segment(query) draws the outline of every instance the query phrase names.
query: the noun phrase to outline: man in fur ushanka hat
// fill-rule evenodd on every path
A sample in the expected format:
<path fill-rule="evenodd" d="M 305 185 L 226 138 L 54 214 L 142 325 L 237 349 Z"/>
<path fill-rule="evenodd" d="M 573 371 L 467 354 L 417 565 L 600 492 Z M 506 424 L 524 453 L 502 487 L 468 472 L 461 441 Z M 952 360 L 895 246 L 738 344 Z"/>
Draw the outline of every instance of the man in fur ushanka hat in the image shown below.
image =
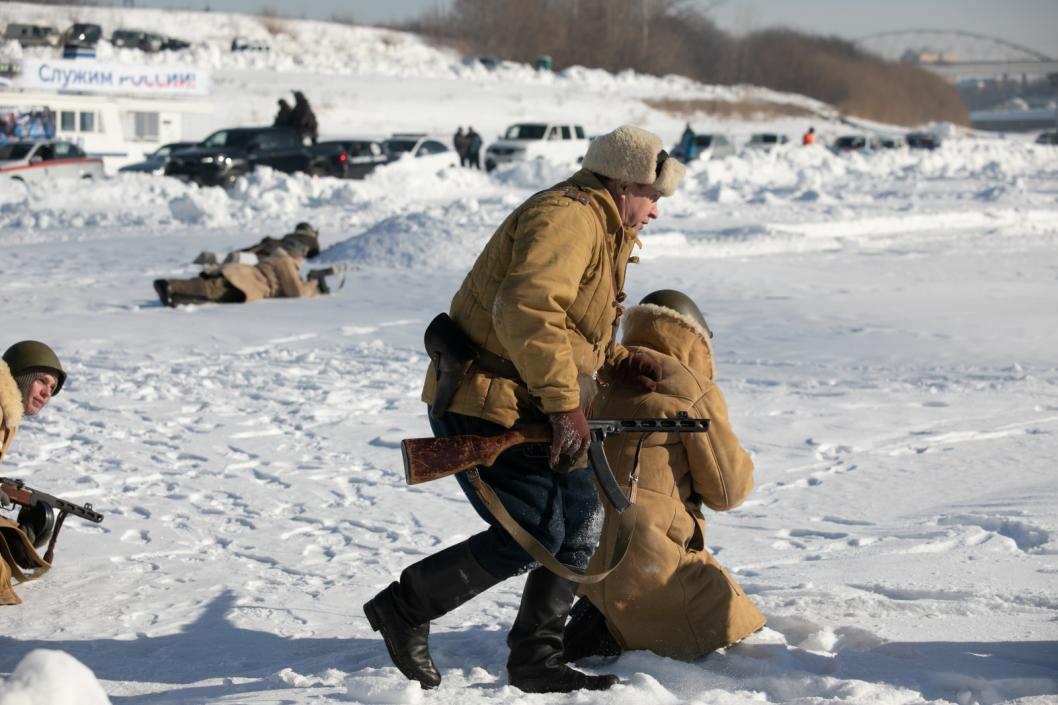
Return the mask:
<path fill-rule="evenodd" d="M 478 477 L 461 472 L 456 479 L 487 528 L 411 565 L 392 583 L 363 606 L 373 630 L 380 631 L 391 659 L 406 677 L 432 689 L 442 678 L 429 653 L 429 623 L 508 578 L 528 571 L 519 610 L 507 638 L 509 683 L 525 692 L 563 692 L 608 689 L 619 681 L 616 676 L 588 674 L 567 666 L 562 660 L 562 630 L 577 589 L 576 572 L 586 566 L 595 545 L 599 504 L 584 457 L 590 444 L 585 408 L 594 393 L 594 378 L 599 370 L 643 389 L 654 389 L 663 372 L 657 358 L 646 352 L 631 353 L 614 339 L 623 310 L 625 273 L 639 229 L 658 217 L 658 199 L 675 193 L 685 169 L 663 149 L 660 137 L 640 128 L 625 125 L 592 141 L 580 170 L 567 179 L 529 198 L 506 218 L 484 248 L 453 299 L 448 314 L 439 315 L 425 332 L 431 362 L 422 394 L 435 436 L 473 435 L 495 436 L 520 423 L 548 423 L 553 433 L 549 450 L 518 446 L 506 451 Z M 510 531 L 491 513 L 475 480 L 486 485 L 518 525 Z M 524 531 L 564 566 L 536 567 Z"/>
<path fill-rule="evenodd" d="M 682 411 L 694 418 L 710 418 L 708 433 L 668 434 L 649 434 L 640 448 L 636 434 L 614 436 L 606 441 L 605 452 L 619 484 L 627 487 L 632 472 L 638 473 L 635 531 L 622 563 L 601 582 L 583 586 L 564 634 L 564 657 L 571 662 L 590 655 L 615 655 L 624 650 L 650 650 L 662 656 L 690 661 L 739 641 L 764 626 L 764 616 L 705 546 L 702 504 L 715 511 L 726 511 L 741 504 L 753 487 L 753 462 L 740 444 L 730 422 L 725 398 L 715 383 L 715 365 L 709 328 L 696 303 L 680 291 L 664 290 L 651 293 L 625 314 L 622 342 L 630 351 L 648 351 L 660 361 L 662 377 L 652 392 L 620 381 L 606 387 L 596 399 L 592 414 L 600 418 L 674 418 Z M 607 511 L 599 546 L 589 563 L 589 572 L 607 563 L 617 549 L 617 518 Z"/>

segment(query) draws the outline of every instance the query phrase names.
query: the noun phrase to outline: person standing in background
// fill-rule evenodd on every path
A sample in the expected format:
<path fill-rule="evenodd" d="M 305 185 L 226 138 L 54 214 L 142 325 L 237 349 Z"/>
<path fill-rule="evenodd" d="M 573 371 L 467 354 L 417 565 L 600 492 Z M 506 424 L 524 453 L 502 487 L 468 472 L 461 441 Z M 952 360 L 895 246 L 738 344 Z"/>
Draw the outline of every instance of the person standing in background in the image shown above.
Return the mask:
<path fill-rule="evenodd" d="M 472 168 L 481 169 L 480 158 L 480 150 L 482 146 L 482 139 L 479 133 L 476 132 L 473 127 L 469 127 L 466 134 L 467 146 L 467 160 Z"/>

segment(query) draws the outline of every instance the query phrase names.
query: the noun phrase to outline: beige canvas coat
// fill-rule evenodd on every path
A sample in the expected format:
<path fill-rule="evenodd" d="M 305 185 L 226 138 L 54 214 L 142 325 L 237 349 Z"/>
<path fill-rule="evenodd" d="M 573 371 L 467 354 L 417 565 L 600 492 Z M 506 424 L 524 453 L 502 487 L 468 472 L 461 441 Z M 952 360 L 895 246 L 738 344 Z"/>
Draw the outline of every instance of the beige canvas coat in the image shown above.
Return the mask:
<path fill-rule="evenodd" d="M 11 587 L 12 578 L 20 582 L 40 577 L 50 567 L 39 556 L 25 535 L 10 518 L 0 515 L 0 605 L 20 604 L 21 600 Z M 0 464 L 12 442 L 24 412 L 22 396 L 6 362 L 0 360 Z"/>
<path fill-rule="evenodd" d="M 225 265 L 221 270 L 221 275 L 231 284 L 245 295 L 247 303 L 266 298 L 294 298 L 318 295 L 318 288 L 315 281 L 305 282 L 300 278 L 300 264 L 283 250 L 277 252 L 263 259 L 257 265 L 233 264 Z"/>
<path fill-rule="evenodd" d="M 645 304 L 631 308 L 625 318 L 623 341 L 630 351 L 642 347 L 660 359 L 663 375 L 654 394 L 619 386 L 609 386 L 595 399 L 594 418 L 673 418 L 679 411 L 711 420 L 709 431 L 703 434 L 651 434 L 640 451 L 636 530 L 623 562 L 603 582 L 580 589 L 605 616 L 608 627 L 624 649 L 648 649 L 663 656 L 691 660 L 738 641 L 765 625 L 763 615 L 705 547 L 705 526 L 700 504 L 720 512 L 738 506 L 753 488 L 752 462 L 741 446 L 730 424 L 726 402 L 719 388 L 713 383 L 714 365 L 709 337 L 695 322 L 668 309 Z M 618 481 L 626 484 L 633 468 L 638 438 L 623 434 L 606 440 L 606 454 Z M 603 569 L 611 562 L 617 525 L 607 511 L 600 544 L 588 567 L 589 573 Z"/>
<path fill-rule="evenodd" d="M 625 228 L 611 195 L 592 173 L 582 169 L 568 180 L 530 198 L 507 217 L 484 248 L 452 300 L 449 314 L 477 346 L 513 362 L 525 384 L 487 374 L 475 366 L 460 386 L 448 410 L 485 419 L 509 427 L 520 419 L 576 408 L 580 402 L 579 375 L 592 376 L 607 363 L 614 364 L 628 354 L 621 345 L 609 347 L 630 255 L 638 240 L 634 229 Z M 421 399 L 432 404 L 436 389 L 436 370 L 430 365 Z"/>

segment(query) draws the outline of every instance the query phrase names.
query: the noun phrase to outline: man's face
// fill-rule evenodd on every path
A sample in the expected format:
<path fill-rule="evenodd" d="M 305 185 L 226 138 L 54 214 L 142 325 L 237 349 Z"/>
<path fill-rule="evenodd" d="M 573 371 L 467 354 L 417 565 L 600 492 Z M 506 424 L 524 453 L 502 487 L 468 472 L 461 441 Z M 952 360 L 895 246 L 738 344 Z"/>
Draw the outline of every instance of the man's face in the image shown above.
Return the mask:
<path fill-rule="evenodd" d="M 648 224 L 650 220 L 658 218 L 658 202 L 662 195 L 660 191 L 649 185 L 635 184 L 624 184 L 619 187 L 618 206 L 623 226 L 631 228 L 639 228 Z"/>
<path fill-rule="evenodd" d="M 46 372 L 39 372 L 30 384 L 24 404 L 26 415 L 33 416 L 40 412 L 50 400 L 58 380 L 54 375 Z"/>

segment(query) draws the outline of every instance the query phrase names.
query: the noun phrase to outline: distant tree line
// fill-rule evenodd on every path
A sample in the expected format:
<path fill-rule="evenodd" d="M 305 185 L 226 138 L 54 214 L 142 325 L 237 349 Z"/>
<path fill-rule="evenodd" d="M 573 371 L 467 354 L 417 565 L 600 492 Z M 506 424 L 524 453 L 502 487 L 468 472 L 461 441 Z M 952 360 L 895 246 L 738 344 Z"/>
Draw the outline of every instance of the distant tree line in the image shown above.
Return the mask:
<path fill-rule="evenodd" d="M 730 85 L 746 83 L 809 96 L 830 104 L 843 113 L 896 124 L 911 125 L 939 119 L 967 125 L 969 115 L 953 85 L 917 66 L 885 62 L 840 39 L 807 35 L 784 29 L 764 30 L 737 39 L 719 29 L 705 13 L 681 0 L 454 0 L 448 11 L 435 9 L 401 25 L 402 29 L 418 32 L 454 46 L 464 52 L 526 62 L 544 54 L 550 56 L 556 69 L 573 65 L 603 68 L 612 72 L 628 69 L 657 75 L 680 74 L 711 84 Z"/>

